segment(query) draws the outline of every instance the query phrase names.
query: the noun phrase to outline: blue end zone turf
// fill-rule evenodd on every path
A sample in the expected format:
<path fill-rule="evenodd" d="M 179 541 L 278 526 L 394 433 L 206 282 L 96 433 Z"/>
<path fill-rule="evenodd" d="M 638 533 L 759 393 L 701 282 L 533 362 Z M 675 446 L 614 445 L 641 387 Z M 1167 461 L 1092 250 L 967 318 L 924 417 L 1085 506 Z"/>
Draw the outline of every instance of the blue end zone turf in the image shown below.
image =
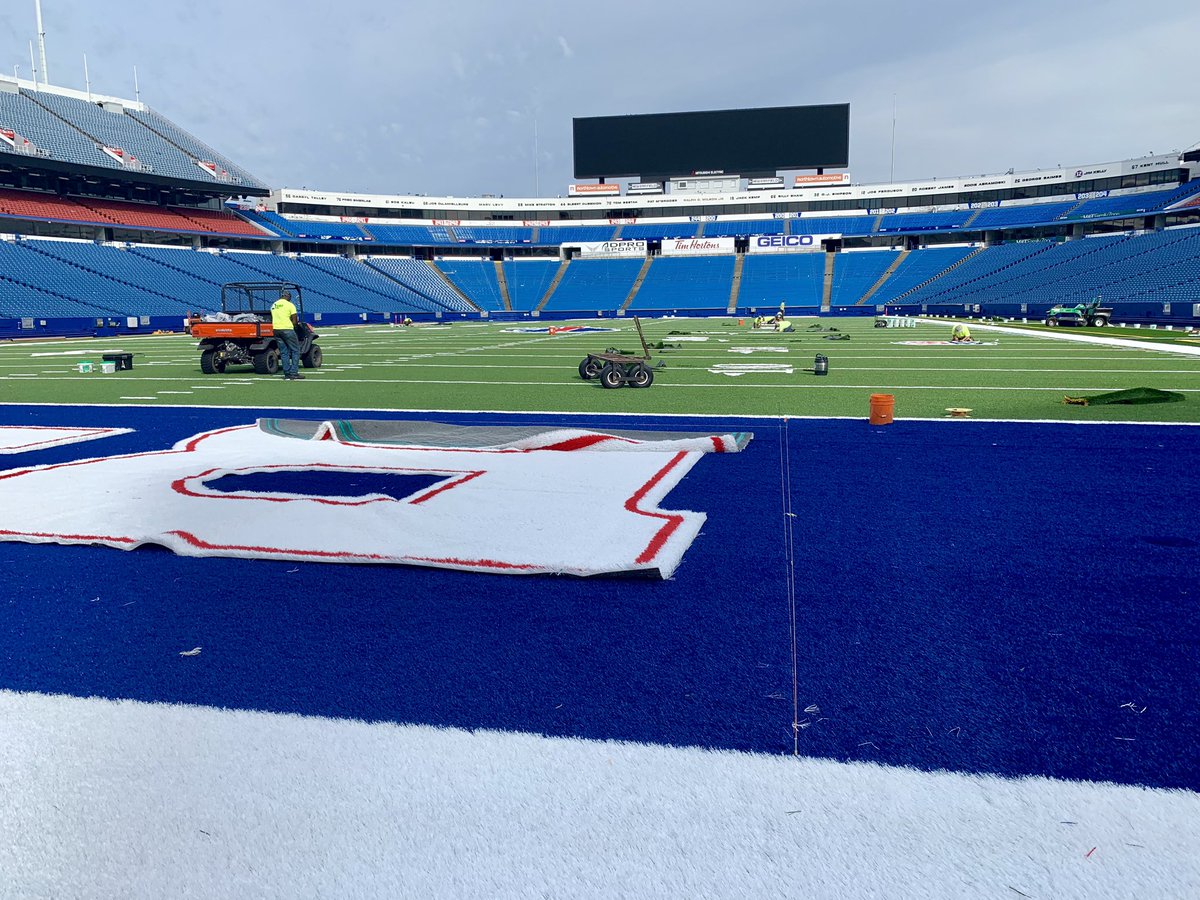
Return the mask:
<path fill-rule="evenodd" d="M 799 706 L 803 755 L 1008 775 L 1039 775 L 1200 789 L 1199 715 L 1200 488 L 1184 474 L 1200 469 L 1200 429 L 1190 427 L 903 422 L 877 429 L 861 421 L 802 420 L 778 421 L 609 418 L 298 412 L 302 417 L 423 418 L 441 421 L 754 431 L 755 439 L 743 454 L 706 456 L 663 503 L 664 508 L 704 510 L 709 519 L 672 581 L 494 576 L 431 569 L 178 557 L 165 551 L 0 543 L 4 618 L 0 636 L 0 688 L 57 693 L 783 753 L 792 749 L 792 674 L 785 522 L 794 536 Z M 250 410 L 5 407 L 0 423 L 134 427 L 133 434 L 0 458 L 5 468 L 161 448 L 201 431 L 278 413 Z M 782 516 L 781 450 L 787 446 L 794 520 Z"/>

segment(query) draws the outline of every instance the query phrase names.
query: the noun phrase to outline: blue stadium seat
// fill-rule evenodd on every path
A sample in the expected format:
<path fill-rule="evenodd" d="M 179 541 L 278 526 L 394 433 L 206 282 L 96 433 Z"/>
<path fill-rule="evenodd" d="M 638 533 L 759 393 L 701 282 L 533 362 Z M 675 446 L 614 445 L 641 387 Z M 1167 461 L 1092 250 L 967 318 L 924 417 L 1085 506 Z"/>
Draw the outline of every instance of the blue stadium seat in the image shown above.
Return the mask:
<path fill-rule="evenodd" d="M 528 259 L 505 260 L 503 267 L 513 310 L 530 311 L 537 308 L 550 286 L 561 265 L 560 260 Z"/>
<path fill-rule="evenodd" d="M 544 309 L 549 311 L 578 313 L 582 315 L 591 315 L 598 312 L 610 314 L 621 307 L 628 296 L 644 262 L 642 258 L 618 258 L 614 259 L 575 259 L 569 265 L 562 279 Z"/>
<path fill-rule="evenodd" d="M 438 306 L 450 311 L 461 312 L 472 311 L 473 307 L 461 298 L 431 266 L 428 262 L 405 257 L 373 256 L 361 258 L 364 264 L 401 283 Z"/>
<path fill-rule="evenodd" d="M 536 241 L 537 245 L 556 246 L 566 242 L 580 243 L 597 242 L 612 240 L 616 231 L 615 226 L 603 225 L 572 226 L 567 225 L 540 226 Z M 625 239 L 632 239 L 625 235 Z"/>
<path fill-rule="evenodd" d="M 688 257 L 656 257 L 653 261 L 629 308 L 633 310 L 724 310 L 728 307 L 736 258 L 733 254 L 722 256 Z"/>
<path fill-rule="evenodd" d="M 738 309 L 748 308 L 774 311 L 782 301 L 789 308 L 820 307 L 822 299 L 825 254 L 820 252 L 800 252 L 773 254 L 748 254 L 744 261 L 737 302 Z"/>
<path fill-rule="evenodd" d="M 489 311 L 500 311 L 505 309 L 500 287 L 496 277 L 494 263 L 490 260 L 483 260 L 472 258 L 445 258 L 437 260 L 435 264 L 444 275 L 481 309 Z"/>
<path fill-rule="evenodd" d="M 846 306 L 855 305 L 861 298 L 880 278 L 890 265 L 896 261 L 898 255 L 892 251 L 874 251 L 842 252 L 836 255 L 835 259 L 830 304 L 834 306 Z"/>

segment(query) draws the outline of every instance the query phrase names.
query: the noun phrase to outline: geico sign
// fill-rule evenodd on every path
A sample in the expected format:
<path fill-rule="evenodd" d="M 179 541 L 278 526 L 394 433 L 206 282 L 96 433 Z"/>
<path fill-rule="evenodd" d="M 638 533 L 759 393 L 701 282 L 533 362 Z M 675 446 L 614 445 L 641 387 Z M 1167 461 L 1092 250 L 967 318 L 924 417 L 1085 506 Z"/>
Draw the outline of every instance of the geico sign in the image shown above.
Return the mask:
<path fill-rule="evenodd" d="M 756 236 L 751 239 L 749 246 L 749 252 L 818 251 L 822 249 L 822 240 L 841 237 L 840 235 L 824 234 L 805 234 L 803 235 L 772 235 Z"/>

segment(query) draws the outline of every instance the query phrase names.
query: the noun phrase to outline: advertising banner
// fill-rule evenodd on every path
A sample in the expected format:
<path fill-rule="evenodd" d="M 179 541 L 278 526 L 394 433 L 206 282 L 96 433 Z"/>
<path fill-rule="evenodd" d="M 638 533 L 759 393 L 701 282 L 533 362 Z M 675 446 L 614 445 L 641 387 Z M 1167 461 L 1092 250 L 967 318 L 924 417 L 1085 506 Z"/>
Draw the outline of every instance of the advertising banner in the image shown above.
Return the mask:
<path fill-rule="evenodd" d="M 576 245 L 570 244 L 565 246 L 578 246 L 580 251 L 580 257 L 592 258 L 603 257 L 645 257 L 647 250 L 647 242 L 643 240 L 587 242 Z"/>
<path fill-rule="evenodd" d="M 753 236 L 749 239 L 748 252 L 753 253 L 813 252 L 823 250 L 822 241 L 830 239 L 840 239 L 842 234 L 805 234 L 801 235 L 765 235 Z"/>
<path fill-rule="evenodd" d="M 849 184 L 851 177 L 849 173 L 831 173 L 827 174 L 801 174 L 794 177 L 794 187 L 820 186 Z"/>
<path fill-rule="evenodd" d="M 662 240 L 661 251 L 663 256 L 712 255 L 719 254 L 735 254 L 735 237 L 718 237 L 716 238 L 666 239 Z"/>
<path fill-rule="evenodd" d="M 573 196 L 604 195 L 620 195 L 620 184 L 616 183 L 606 184 L 570 184 L 568 187 L 568 195 Z"/>
<path fill-rule="evenodd" d="M 752 178 L 747 180 L 747 189 L 752 191 L 783 188 L 785 184 L 783 177 L 763 177 L 759 178 Z"/>
<path fill-rule="evenodd" d="M 634 183 L 629 185 L 626 191 L 626 195 L 643 194 L 660 194 L 664 193 L 664 188 L 663 183 L 659 182 L 647 183 L 644 182 L 640 183 Z"/>

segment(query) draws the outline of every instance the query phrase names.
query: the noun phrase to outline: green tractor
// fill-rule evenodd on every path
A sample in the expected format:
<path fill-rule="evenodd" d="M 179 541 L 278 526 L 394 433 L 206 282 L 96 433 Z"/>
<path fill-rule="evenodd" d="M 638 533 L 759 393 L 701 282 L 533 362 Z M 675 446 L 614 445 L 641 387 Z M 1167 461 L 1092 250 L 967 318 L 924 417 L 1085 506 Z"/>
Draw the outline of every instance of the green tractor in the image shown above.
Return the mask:
<path fill-rule="evenodd" d="M 1046 326 L 1077 326 L 1104 327 L 1108 325 L 1112 317 L 1113 309 L 1100 306 L 1101 300 L 1099 298 L 1089 303 L 1082 303 L 1072 306 L 1056 305 L 1046 312 L 1045 322 Z"/>

